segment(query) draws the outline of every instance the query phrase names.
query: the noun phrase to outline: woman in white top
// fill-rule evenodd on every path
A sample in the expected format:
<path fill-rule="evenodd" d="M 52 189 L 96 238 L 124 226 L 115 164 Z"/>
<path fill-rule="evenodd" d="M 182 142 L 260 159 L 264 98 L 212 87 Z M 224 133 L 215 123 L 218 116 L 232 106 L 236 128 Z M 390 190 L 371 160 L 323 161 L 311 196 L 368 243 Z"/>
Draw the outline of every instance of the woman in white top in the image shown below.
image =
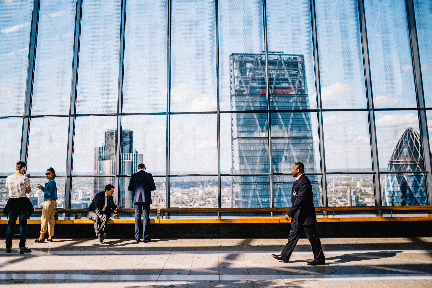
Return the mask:
<path fill-rule="evenodd" d="M 17 219 L 19 216 L 20 234 L 20 243 L 19 241 L 20 254 L 30 253 L 31 249 L 25 247 L 26 241 L 26 233 L 28 214 L 31 203 L 27 196 L 31 191 L 29 180 L 25 173 L 26 164 L 23 160 L 16 163 L 16 173 L 7 177 L 6 180 L 6 186 L 9 191 L 9 198 L 5 208 L 6 212 L 9 217 L 7 230 L 6 233 L 6 253 L 11 253 L 13 230 Z"/>

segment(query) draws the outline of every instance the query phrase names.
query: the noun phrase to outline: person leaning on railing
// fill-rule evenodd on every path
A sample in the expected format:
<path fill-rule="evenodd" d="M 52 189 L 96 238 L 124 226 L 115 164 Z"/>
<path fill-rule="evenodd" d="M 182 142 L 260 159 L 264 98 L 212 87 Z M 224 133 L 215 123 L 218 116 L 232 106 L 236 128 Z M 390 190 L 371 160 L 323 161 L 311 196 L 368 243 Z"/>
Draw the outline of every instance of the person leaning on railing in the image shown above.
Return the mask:
<path fill-rule="evenodd" d="M 34 210 L 30 200 L 27 196 L 31 191 L 29 178 L 25 175 L 26 171 L 26 164 L 23 160 L 16 163 L 16 172 L 6 178 L 6 186 L 9 191 L 9 199 L 3 211 L 3 213 L 9 217 L 7 230 L 6 233 L 6 253 L 11 253 L 13 230 L 15 226 L 17 218 L 19 218 L 20 231 L 19 244 L 20 254 L 28 253 L 32 250 L 26 247 L 27 219 L 30 217 Z"/>
<path fill-rule="evenodd" d="M 45 241 L 44 236 L 48 229 L 48 234 L 49 236 L 47 240 L 51 242 L 54 235 L 55 216 L 54 216 L 57 205 L 57 189 L 55 180 L 56 174 L 54 169 L 51 166 L 46 172 L 46 177 L 49 181 L 45 184 L 44 188 L 40 183 L 37 187 L 44 192 L 44 202 L 42 211 L 41 222 L 41 227 L 40 234 L 39 238 L 34 241 L 37 243 L 41 243 Z"/>

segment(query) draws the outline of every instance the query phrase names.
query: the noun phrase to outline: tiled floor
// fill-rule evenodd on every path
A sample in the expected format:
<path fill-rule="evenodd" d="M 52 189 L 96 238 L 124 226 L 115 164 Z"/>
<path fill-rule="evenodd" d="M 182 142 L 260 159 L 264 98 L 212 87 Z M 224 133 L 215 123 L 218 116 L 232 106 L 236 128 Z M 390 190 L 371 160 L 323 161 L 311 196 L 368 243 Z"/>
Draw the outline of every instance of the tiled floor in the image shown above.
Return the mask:
<path fill-rule="evenodd" d="M 337 287 L 404 287 L 432 287 L 432 238 L 377 238 L 373 239 L 322 239 L 327 265 L 312 267 L 305 264 L 313 257 L 307 239 L 300 240 L 292 257 L 290 263 L 282 263 L 272 258 L 270 253 L 278 253 L 285 244 L 287 240 L 275 239 L 156 240 L 147 244 L 141 243 L 137 244 L 131 240 L 107 239 L 104 245 L 95 240 L 73 239 L 57 239 L 52 243 L 37 244 L 28 239 L 29 247 L 33 249 L 32 254 L 20 255 L 17 248 L 18 242 L 14 240 L 14 248 L 11 254 L 5 254 L 4 238 L 0 246 L 0 286 L 5 287 L 161 287 Z"/>

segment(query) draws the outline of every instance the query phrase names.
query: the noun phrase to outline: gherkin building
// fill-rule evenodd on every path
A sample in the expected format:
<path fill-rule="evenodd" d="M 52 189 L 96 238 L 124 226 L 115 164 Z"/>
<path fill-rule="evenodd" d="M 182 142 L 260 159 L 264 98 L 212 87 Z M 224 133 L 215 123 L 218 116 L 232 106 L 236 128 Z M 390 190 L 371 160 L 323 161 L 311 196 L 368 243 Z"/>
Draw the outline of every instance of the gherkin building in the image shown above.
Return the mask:
<path fill-rule="evenodd" d="M 401 173 L 387 174 L 384 195 L 384 204 L 390 206 L 408 206 L 427 205 L 427 195 L 425 183 L 425 175 L 421 173 L 409 173 L 413 171 L 424 171 L 425 169 L 424 165 L 423 150 L 420 139 L 420 135 L 412 128 L 407 128 L 403 133 L 398 142 L 394 150 L 391 158 L 388 164 L 387 172 L 407 172 L 405 173 Z"/>

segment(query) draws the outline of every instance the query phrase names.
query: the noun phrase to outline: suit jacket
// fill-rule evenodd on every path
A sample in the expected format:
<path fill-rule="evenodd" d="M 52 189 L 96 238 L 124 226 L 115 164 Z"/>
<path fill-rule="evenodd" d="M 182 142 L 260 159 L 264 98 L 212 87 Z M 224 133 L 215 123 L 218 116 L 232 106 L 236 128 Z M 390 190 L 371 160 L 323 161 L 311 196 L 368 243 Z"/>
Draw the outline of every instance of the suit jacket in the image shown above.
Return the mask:
<path fill-rule="evenodd" d="M 315 210 L 313 202 L 313 198 L 312 187 L 311 183 L 307 176 L 303 174 L 293 185 L 292 190 L 292 194 L 291 199 L 292 205 L 287 213 L 292 219 L 291 224 L 292 226 L 303 225 L 310 225 L 315 224 L 316 220 Z"/>
<path fill-rule="evenodd" d="M 104 212 L 102 210 L 105 205 L 105 195 L 106 195 L 105 191 L 103 191 L 96 194 L 89 207 L 88 208 L 88 212 L 90 211 L 94 211 L 100 218 L 102 214 L 106 214 L 108 218 L 109 218 L 113 210 L 117 208 L 116 204 L 115 204 L 112 196 L 107 197 L 107 206 Z"/>
<path fill-rule="evenodd" d="M 129 185 L 128 190 L 133 192 L 133 203 L 142 202 L 152 203 L 151 192 L 152 191 L 156 190 L 156 188 L 152 174 L 148 173 L 143 170 L 141 170 L 132 175 L 130 181 Z"/>

